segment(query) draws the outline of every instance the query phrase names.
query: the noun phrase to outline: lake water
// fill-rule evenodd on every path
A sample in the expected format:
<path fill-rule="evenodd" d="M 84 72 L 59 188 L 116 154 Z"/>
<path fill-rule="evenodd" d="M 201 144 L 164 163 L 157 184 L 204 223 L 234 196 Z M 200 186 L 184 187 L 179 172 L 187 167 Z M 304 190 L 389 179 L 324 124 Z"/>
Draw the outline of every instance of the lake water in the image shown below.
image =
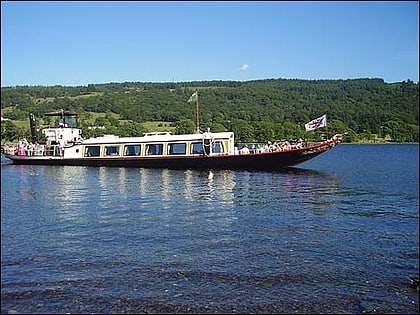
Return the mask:
<path fill-rule="evenodd" d="M 1 314 L 32 313 L 257 313 L 305 313 L 356 314 L 366 312 L 412 314 L 419 312 L 419 293 L 410 286 L 410 278 L 419 276 L 419 148 L 418 144 L 374 145 L 341 144 L 332 150 L 291 170 L 280 172 L 161 170 L 128 168 L 29 166 L 13 165 L 2 156 L 1 173 Z"/>

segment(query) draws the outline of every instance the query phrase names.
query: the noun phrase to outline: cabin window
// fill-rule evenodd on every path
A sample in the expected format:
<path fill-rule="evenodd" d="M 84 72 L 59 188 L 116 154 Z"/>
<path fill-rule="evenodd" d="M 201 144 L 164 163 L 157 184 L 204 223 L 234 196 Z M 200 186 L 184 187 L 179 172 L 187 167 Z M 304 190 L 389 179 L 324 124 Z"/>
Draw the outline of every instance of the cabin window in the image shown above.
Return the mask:
<path fill-rule="evenodd" d="M 90 157 L 99 156 L 100 154 L 100 146 L 88 146 L 86 147 L 85 148 L 85 152 L 84 156 L 86 157 Z"/>
<path fill-rule="evenodd" d="M 141 153 L 141 145 L 127 145 L 125 146 L 124 155 L 127 156 L 131 156 L 140 155 Z"/>
<path fill-rule="evenodd" d="M 170 155 L 185 155 L 186 153 L 186 143 L 170 143 L 168 146 L 168 151 Z"/>
<path fill-rule="evenodd" d="M 163 153 L 163 144 L 147 144 L 146 147 L 146 155 L 162 155 Z"/>
<path fill-rule="evenodd" d="M 108 156 L 115 156 L 119 155 L 119 146 L 105 146 L 105 155 Z"/>
<path fill-rule="evenodd" d="M 219 141 L 215 141 L 213 144 L 212 152 L 215 153 L 221 153 L 223 152 L 223 148 L 221 142 Z"/>
<path fill-rule="evenodd" d="M 202 154 L 204 153 L 203 144 L 202 142 L 194 142 L 192 143 L 191 144 L 191 154 Z"/>

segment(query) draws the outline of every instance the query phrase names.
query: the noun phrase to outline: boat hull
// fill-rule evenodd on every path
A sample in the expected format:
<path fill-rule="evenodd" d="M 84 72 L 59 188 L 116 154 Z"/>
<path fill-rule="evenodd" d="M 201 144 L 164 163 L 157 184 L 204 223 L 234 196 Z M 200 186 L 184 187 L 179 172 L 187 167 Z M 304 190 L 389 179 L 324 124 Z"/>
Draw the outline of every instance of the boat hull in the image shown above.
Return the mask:
<path fill-rule="evenodd" d="M 124 167 L 153 168 L 186 169 L 229 169 L 233 170 L 237 169 L 258 170 L 279 170 L 300 164 L 313 158 L 333 148 L 341 139 L 325 141 L 319 144 L 313 145 L 303 148 L 284 151 L 249 154 L 221 155 L 167 156 L 146 157 L 142 156 L 118 157 L 99 157 L 77 158 L 68 158 L 52 156 L 26 156 L 10 155 L 6 154 L 6 157 L 12 160 L 14 164 L 27 165 L 55 165 L 88 166 Z"/>

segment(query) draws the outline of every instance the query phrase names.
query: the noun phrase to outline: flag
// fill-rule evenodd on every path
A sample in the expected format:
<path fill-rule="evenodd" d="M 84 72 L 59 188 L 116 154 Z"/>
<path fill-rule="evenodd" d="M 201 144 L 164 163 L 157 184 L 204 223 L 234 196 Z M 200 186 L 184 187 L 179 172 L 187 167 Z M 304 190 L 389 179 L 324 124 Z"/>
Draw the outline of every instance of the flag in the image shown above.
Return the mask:
<path fill-rule="evenodd" d="M 197 91 L 193 93 L 190 97 L 187 102 L 189 103 L 193 103 L 197 101 Z"/>
<path fill-rule="evenodd" d="M 305 124 L 305 127 L 306 131 L 309 131 L 317 129 L 323 127 L 325 127 L 327 123 L 327 116 L 325 113 L 324 115 Z"/>

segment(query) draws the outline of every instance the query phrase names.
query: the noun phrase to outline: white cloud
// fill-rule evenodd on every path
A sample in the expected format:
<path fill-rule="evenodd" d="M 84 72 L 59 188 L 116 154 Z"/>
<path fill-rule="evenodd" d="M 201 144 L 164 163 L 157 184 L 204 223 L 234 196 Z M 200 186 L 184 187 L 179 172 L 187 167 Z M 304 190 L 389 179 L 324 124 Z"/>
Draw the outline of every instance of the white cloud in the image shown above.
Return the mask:
<path fill-rule="evenodd" d="M 239 70 L 237 71 L 243 72 L 247 71 L 249 69 L 249 65 L 248 64 L 244 64 L 236 70 Z"/>

